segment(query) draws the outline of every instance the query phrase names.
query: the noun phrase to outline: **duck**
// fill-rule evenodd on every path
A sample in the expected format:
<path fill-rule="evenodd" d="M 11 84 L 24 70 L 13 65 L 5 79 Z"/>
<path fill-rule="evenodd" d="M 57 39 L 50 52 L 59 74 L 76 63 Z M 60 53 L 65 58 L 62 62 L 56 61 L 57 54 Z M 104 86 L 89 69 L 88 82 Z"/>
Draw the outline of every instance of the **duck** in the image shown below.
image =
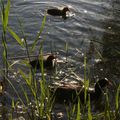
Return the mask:
<path fill-rule="evenodd" d="M 62 16 L 62 18 L 66 19 L 67 17 L 66 16 L 66 12 L 69 11 L 70 11 L 68 7 L 64 7 L 62 10 L 58 9 L 48 9 L 47 12 L 49 15 L 56 16 Z"/>
<path fill-rule="evenodd" d="M 79 98 L 81 103 L 84 104 L 85 104 L 85 89 L 84 85 L 79 85 L 71 83 L 65 83 L 61 85 L 56 87 L 53 87 L 54 85 L 52 87 L 50 90 L 53 95 L 54 99 L 55 97 L 55 102 L 58 103 L 76 103 L 78 102 L 78 98 Z M 86 101 L 88 101 L 88 97 L 90 94 L 90 101 L 95 101 L 99 99 L 103 92 L 103 89 L 109 85 L 112 85 L 110 81 L 106 78 L 102 78 L 104 79 L 101 79 L 96 82 L 94 87 L 92 88 L 89 87 L 86 91 Z"/>
<path fill-rule="evenodd" d="M 52 54 L 48 55 L 44 55 L 43 58 L 43 67 L 46 69 L 51 69 L 55 67 L 56 60 L 56 56 Z M 31 60 L 29 63 L 32 68 L 37 69 L 41 69 L 41 59 L 37 58 L 38 59 Z"/>

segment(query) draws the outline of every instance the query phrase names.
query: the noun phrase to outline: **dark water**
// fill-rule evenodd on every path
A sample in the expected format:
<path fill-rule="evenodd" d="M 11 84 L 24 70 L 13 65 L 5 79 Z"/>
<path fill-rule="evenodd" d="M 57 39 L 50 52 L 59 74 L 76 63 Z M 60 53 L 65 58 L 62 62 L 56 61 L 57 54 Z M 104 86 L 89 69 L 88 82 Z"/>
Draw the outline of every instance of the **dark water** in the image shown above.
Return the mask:
<path fill-rule="evenodd" d="M 43 48 L 44 53 L 51 52 L 59 52 L 60 56 L 65 57 L 61 50 L 65 50 L 65 44 L 68 44 L 68 55 L 72 61 L 76 64 L 77 63 L 83 64 L 84 56 L 81 56 L 86 52 L 88 58 L 88 63 L 91 65 L 97 66 L 99 71 L 99 67 L 96 62 L 101 59 L 99 52 L 105 59 L 106 63 L 105 72 L 103 69 L 103 73 L 109 72 L 105 77 L 109 77 L 112 73 L 119 76 L 120 71 L 119 67 L 120 49 L 120 41 L 119 43 L 120 35 L 120 2 L 117 0 L 105 0 L 107 1 L 99 0 L 81 0 L 73 1 L 69 0 L 65 1 L 49 1 L 45 0 L 43 1 L 23 0 L 19 1 L 13 0 L 12 3 L 9 20 L 9 24 L 18 35 L 22 38 L 24 37 L 21 34 L 18 19 L 21 21 L 23 26 L 29 47 L 31 46 L 40 28 L 45 14 L 47 9 L 57 7 L 69 6 L 71 12 L 69 17 L 65 21 L 61 18 L 47 15 L 46 22 L 44 29 L 41 35 L 36 47 L 35 54 L 38 54 L 38 49 L 40 45 L 40 41 L 44 39 L 44 43 Z M 25 50 L 20 47 L 10 36 L 8 36 L 9 40 L 8 44 L 9 54 L 10 57 L 14 56 L 25 55 Z M 103 63 L 99 63 L 101 67 L 104 67 Z M 79 53 L 83 53 L 82 55 Z M 113 68 L 113 64 L 115 65 Z M 111 64 L 109 65 L 106 64 Z"/>
<path fill-rule="evenodd" d="M 91 73 L 90 78 L 99 78 L 106 77 L 110 79 L 116 83 L 120 83 L 119 81 L 120 77 L 120 1 L 118 0 L 60 0 L 21 0 L 12 0 L 12 2 L 9 19 L 9 24 L 14 31 L 22 38 L 24 38 L 20 32 L 20 28 L 18 18 L 22 23 L 29 47 L 31 46 L 40 28 L 45 14 L 47 9 L 50 8 L 68 6 L 71 12 L 68 19 L 64 20 L 61 18 L 47 15 L 46 20 L 45 26 L 43 31 L 38 42 L 34 53 L 38 54 L 38 49 L 40 45 L 40 41 L 44 39 L 44 43 L 43 48 L 44 53 L 51 52 L 58 52 L 58 54 L 63 60 L 66 56 L 65 49 L 65 45 L 68 44 L 68 52 L 67 54 L 70 67 L 72 66 L 76 69 L 73 71 L 83 79 L 84 73 L 84 67 L 83 65 L 85 52 L 87 57 L 87 62 Z M 8 56 L 11 57 L 25 55 L 25 50 L 19 46 L 17 42 L 8 34 Z M 18 85 L 21 80 L 18 80 L 17 83 Z M 101 55 L 103 60 L 101 62 Z M 2 31 L 0 28 L 0 34 Z M 1 27 L 1 22 L 0 25 Z"/>

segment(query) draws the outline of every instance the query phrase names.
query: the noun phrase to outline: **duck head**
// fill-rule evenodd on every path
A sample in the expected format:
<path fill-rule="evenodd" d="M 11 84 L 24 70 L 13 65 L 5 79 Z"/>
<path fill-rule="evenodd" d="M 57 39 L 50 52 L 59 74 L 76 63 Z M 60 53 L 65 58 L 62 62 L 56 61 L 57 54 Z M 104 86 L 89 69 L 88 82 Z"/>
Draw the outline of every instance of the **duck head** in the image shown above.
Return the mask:
<path fill-rule="evenodd" d="M 68 7 L 64 7 L 62 11 L 62 16 L 65 20 L 66 18 L 66 12 L 69 11 L 70 11 Z"/>
<path fill-rule="evenodd" d="M 65 13 L 68 11 L 70 11 L 68 7 L 64 7 L 62 11 Z"/>
<path fill-rule="evenodd" d="M 50 67 L 54 67 L 55 66 L 55 62 L 56 58 L 54 55 L 49 55 L 46 60 L 45 66 L 48 67 L 46 66 Z"/>
<path fill-rule="evenodd" d="M 95 85 L 94 89 L 90 90 L 88 90 L 88 92 L 86 100 L 88 100 L 88 93 L 90 96 L 90 101 L 94 101 L 98 100 L 101 96 L 103 92 L 103 91 L 108 85 L 112 85 L 111 82 L 106 78 L 105 78 L 98 80 L 95 84 Z M 83 94 L 80 95 L 81 101 L 82 103 L 86 103 L 85 102 L 83 95 L 84 97 L 84 91 Z"/>

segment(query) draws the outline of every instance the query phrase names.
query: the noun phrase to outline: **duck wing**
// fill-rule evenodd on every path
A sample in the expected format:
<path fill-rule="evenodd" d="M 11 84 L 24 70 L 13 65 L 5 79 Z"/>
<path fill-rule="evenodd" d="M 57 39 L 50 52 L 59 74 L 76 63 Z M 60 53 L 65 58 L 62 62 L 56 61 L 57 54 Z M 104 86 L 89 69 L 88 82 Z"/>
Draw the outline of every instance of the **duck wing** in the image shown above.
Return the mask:
<path fill-rule="evenodd" d="M 62 10 L 56 9 L 49 9 L 48 8 L 47 13 L 54 16 L 62 16 Z"/>

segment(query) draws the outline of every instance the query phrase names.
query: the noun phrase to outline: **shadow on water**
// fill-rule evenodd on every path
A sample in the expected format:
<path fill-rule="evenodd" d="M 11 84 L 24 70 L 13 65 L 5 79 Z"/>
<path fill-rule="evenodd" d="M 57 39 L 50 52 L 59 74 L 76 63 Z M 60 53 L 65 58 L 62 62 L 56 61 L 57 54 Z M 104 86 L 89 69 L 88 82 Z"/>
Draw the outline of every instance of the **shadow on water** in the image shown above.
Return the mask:
<path fill-rule="evenodd" d="M 117 81 L 119 84 L 120 68 L 120 19 L 119 21 L 120 17 L 119 15 L 120 13 L 119 7 L 120 9 L 120 5 L 116 4 L 117 1 L 117 0 L 116 1 L 116 2 L 113 2 L 113 5 L 111 10 L 112 18 L 112 19 L 105 21 L 105 25 L 104 28 L 106 32 L 103 35 L 102 42 L 101 47 L 102 45 L 102 49 L 101 54 L 103 58 L 103 61 L 99 62 L 96 65 L 95 63 L 96 70 L 95 70 L 97 75 L 98 72 L 100 78 L 101 77 L 106 77 L 112 79 L 116 79 L 116 83 Z"/>

